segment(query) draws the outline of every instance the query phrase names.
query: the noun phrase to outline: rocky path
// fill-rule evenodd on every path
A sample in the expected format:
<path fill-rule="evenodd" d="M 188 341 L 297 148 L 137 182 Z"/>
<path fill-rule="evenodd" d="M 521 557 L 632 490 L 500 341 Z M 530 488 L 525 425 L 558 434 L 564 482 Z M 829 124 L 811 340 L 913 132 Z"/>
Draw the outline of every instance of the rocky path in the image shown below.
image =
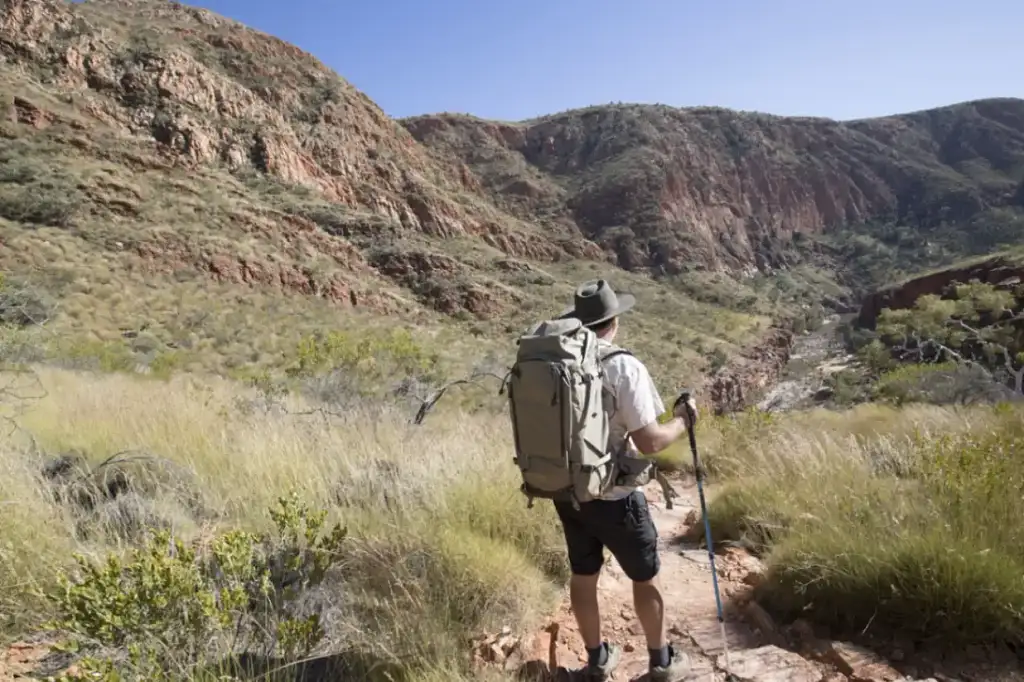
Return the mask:
<path fill-rule="evenodd" d="M 698 493 L 693 480 L 672 482 L 680 494 L 672 511 L 665 508 L 659 486 L 648 486 L 647 493 L 662 543 L 662 584 L 670 639 L 690 657 L 691 669 L 679 682 L 723 682 L 729 672 L 742 682 L 840 682 L 846 680 L 880 682 L 908 679 L 868 653 L 839 647 L 809 658 L 784 648 L 786 642 L 767 614 L 744 597 L 760 574 L 760 562 L 739 550 L 718 550 L 715 557 L 723 603 L 727 605 L 726 626 L 730 665 L 728 671 L 717 616 L 707 551 L 696 543 L 683 540 L 691 526 L 700 519 Z M 582 666 L 586 657 L 567 597 L 543 629 L 520 641 L 509 635 L 490 638 L 481 644 L 482 657 L 509 670 L 519 670 L 521 679 L 571 681 L 569 670 Z M 631 585 L 613 558 L 605 566 L 599 588 L 604 637 L 625 646 L 623 657 L 613 679 L 619 682 L 644 682 L 649 658 L 643 633 L 633 611 Z"/>

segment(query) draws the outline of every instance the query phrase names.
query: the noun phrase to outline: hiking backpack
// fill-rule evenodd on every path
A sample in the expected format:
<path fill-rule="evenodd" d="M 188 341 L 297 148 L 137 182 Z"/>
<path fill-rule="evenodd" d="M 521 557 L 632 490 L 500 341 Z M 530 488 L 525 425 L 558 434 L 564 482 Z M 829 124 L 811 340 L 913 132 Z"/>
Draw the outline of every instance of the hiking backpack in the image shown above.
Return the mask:
<path fill-rule="evenodd" d="M 609 420 L 614 407 L 614 396 L 605 384 L 604 362 L 613 356 L 630 352 L 607 344 L 599 345 L 597 335 L 574 318 L 544 321 L 519 338 L 516 359 L 509 373 L 506 386 L 516 455 L 515 460 L 523 479 L 521 490 L 528 498 L 530 508 L 535 498 L 569 501 L 575 506 L 599 498 L 617 485 L 628 484 L 644 485 L 653 475 L 665 486 L 664 479 L 649 460 L 623 457 L 625 442 L 621 452 L 609 452 Z"/>

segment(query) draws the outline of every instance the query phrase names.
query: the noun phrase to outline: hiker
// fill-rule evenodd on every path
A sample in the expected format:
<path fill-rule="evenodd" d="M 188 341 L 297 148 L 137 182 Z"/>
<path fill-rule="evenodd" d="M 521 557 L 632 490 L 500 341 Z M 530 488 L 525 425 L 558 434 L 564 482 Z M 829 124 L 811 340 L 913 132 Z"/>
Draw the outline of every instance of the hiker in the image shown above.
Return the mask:
<path fill-rule="evenodd" d="M 570 602 L 589 656 L 585 672 L 593 679 L 607 679 L 618 664 L 621 646 L 602 640 L 597 588 L 605 546 L 612 553 L 633 585 L 634 607 L 645 634 L 650 657 L 649 674 L 652 682 L 669 682 L 688 672 L 689 659 L 666 640 L 663 601 L 658 579 L 660 567 L 657 544 L 657 531 L 640 484 L 615 485 L 597 499 L 576 505 L 567 501 L 553 501 L 564 531 L 571 571 Z M 660 452 L 687 432 L 686 402 L 679 399 L 673 410 L 673 418 L 664 424 L 657 422 L 665 407 L 645 364 L 628 352 L 608 352 L 619 329 L 619 317 L 635 305 L 635 297 L 625 294 L 618 296 L 606 280 L 583 283 L 575 292 L 575 306 L 562 313 L 561 318 L 575 318 L 597 335 L 599 347 L 604 349 L 605 386 L 613 396 L 613 409 L 608 418 L 608 452 L 621 448 L 627 458 L 639 459 Z M 689 404 L 696 415 L 696 407 L 691 397 Z"/>

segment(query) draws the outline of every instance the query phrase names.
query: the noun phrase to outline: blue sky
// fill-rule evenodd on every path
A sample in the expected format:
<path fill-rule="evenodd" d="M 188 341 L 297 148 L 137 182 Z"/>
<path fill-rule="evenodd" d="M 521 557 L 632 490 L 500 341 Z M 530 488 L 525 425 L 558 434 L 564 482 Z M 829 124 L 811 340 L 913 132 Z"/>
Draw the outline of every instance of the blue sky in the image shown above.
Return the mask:
<path fill-rule="evenodd" d="M 908 111 L 977 98 L 999 96 L 1024 97 L 1024 0 L 520 0 L 514 3 L 485 0 L 186 0 L 278 36 L 309 51 L 370 96 L 392 117 L 453 110 L 485 117 L 514 120 L 607 101 L 655 102 L 677 106 L 710 105 L 780 114 L 817 115 L 845 119 Z"/>

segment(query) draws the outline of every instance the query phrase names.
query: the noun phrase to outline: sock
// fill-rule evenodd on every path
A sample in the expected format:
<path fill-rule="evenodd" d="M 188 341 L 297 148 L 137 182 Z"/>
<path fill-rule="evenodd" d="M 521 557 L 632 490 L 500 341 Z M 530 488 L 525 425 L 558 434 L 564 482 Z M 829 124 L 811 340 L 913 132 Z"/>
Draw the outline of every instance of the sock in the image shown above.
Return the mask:
<path fill-rule="evenodd" d="M 587 648 L 588 661 L 588 665 L 601 666 L 608 662 L 608 650 L 605 642 L 598 647 L 593 649 Z"/>
<path fill-rule="evenodd" d="M 667 667 L 670 663 L 670 651 L 667 645 L 659 649 L 649 649 L 650 663 L 650 667 Z"/>

